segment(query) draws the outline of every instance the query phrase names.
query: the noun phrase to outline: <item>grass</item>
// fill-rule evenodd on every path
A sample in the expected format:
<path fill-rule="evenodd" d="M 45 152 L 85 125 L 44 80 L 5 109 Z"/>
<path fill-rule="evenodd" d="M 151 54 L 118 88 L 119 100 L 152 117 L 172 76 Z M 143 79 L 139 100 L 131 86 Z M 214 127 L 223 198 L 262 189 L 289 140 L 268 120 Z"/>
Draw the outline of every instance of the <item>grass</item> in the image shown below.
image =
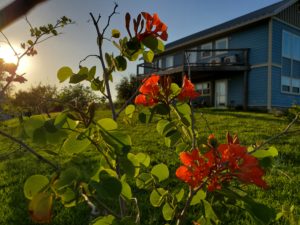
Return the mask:
<path fill-rule="evenodd" d="M 34 174 L 39 173 L 47 175 L 51 175 L 52 169 L 48 166 L 38 161 L 31 155 L 19 148 L 19 146 L 0 136 L 0 224 L 15 225 L 28 225 L 33 224 L 30 220 L 28 215 L 27 208 L 28 203 L 23 194 L 23 186 L 27 177 Z M 198 143 L 205 143 L 207 137 L 210 133 L 205 120 L 209 121 L 209 128 L 213 131 L 219 142 L 224 143 L 226 131 L 230 131 L 232 134 L 237 133 L 242 144 L 248 146 L 257 142 L 263 141 L 282 131 L 287 126 L 288 122 L 284 117 L 276 117 L 270 114 L 259 113 L 239 112 L 223 110 L 203 109 L 195 111 L 197 130 L 199 134 Z M 300 205 L 300 197 L 299 193 L 300 181 L 300 139 L 297 133 L 280 137 L 272 143 L 279 151 L 279 156 L 273 161 L 273 166 L 266 175 L 266 179 L 270 187 L 267 191 L 263 191 L 258 188 L 251 186 L 248 187 L 250 194 L 258 201 L 273 207 L 279 212 L 283 206 L 288 206 L 295 205 L 298 209 Z M 154 123 L 146 125 L 138 123 L 133 126 L 126 126 L 120 122 L 122 128 L 131 134 L 133 143 L 133 152 L 146 152 L 151 156 L 152 164 L 160 162 L 168 164 L 171 172 L 171 179 L 175 180 L 175 169 L 179 166 L 178 156 L 174 149 L 170 149 L 165 146 L 162 139 L 156 131 Z M 56 203 L 55 207 L 53 220 L 51 224 L 85 225 L 89 224 L 89 208 L 83 204 L 77 207 L 69 208 L 64 208 L 60 203 Z M 140 202 L 142 217 L 142 224 L 162 224 L 161 216 L 159 211 L 153 208 L 146 208 L 144 202 L 148 201 L 148 197 L 144 195 L 144 191 L 134 190 L 135 194 L 141 197 Z M 252 224 L 247 216 L 239 210 L 231 209 L 226 213 L 223 207 L 215 207 L 217 212 L 222 211 L 220 218 L 223 224 Z M 57 152 L 58 146 L 46 146 L 42 149 L 30 143 L 29 144 L 35 149 L 48 158 L 53 161 L 64 162 L 72 157 L 59 152 L 57 156 L 48 154 L 43 150 L 47 149 L 52 150 Z M 5 123 L 5 129 L 15 135 L 18 130 L 18 121 L 15 119 Z M 96 152 L 90 150 L 82 155 L 83 157 L 90 156 L 95 159 L 97 158 Z M 109 116 L 109 111 L 104 111 L 98 116 L 105 117 Z M 299 131 L 300 125 L 296 124 L 294 129 Z M 283 220 L 276 224 L 285 224 Z"/>

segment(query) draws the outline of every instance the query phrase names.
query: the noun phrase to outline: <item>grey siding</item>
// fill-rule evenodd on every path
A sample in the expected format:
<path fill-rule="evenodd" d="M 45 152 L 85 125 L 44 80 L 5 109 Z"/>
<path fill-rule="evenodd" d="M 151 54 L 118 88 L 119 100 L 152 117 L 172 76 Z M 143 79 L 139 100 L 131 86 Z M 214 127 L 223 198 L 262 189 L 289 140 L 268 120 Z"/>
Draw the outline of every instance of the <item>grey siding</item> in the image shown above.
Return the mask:
<path fill-rule="evenodd" d="M 249 89 L 248 96 L 248 105 L 251 107 L 266 107 L 267 105 L 267 74 L 268 68 L 266 67 L 259 67 L 261 68 L 256 68 L 252 69 L 249 73 L 249 84 L 248 91 Z"/>
<path fill-rule="evenodd" d="M 277 17 L 284 21 L 289 22 L 287 23 L 291 24 L 300 28 L 300 4 L 298 3 L 296 3 L 289 7 L 284 10 L 277 15 Z"/>

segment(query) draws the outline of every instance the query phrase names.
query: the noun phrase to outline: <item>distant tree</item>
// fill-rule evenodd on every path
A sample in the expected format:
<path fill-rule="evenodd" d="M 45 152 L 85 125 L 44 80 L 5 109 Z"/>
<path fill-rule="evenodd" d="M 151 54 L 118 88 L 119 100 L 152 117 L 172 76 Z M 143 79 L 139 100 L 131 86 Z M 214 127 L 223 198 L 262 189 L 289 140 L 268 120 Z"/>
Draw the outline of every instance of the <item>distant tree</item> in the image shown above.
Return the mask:
<path fill-rule="evenodd" d="M 85 86 L 81 84 L 76 84 L 78 85 L 69 85 L 68 87 L 64 87 L 60 92 L 59 96 L 58 97 L 59 102 L 63 104 L 64 105 L 71 105 L 76 108 L 82 109 L 86 109 L 90 103 L 95 102 L 101 102 L 101 98 L 94 93 L 90 88 Z"/>
<path fill-rule="evenodd" d="M 130 98 L 136 91 L 138 83 L 137 79 L 135 75 L 131 74 L 129 77 L 125 77 L 116 85 L 117 97 L 117 101 L 122 102 L 123 102 Z"/>
<path fill-rule="evenodd" d="M 54 109 L 57 103 L 55 101 L 57 94 L 57 90 L 56 86 L 46 85 L 38 84 L 40 85 L 38 85 L 34 87 L 33 86 L 28 90 L 20 90 L 16 93 L 14 98 L 12 100 L 12 105 L 20 110 L 20 111 L 25 112 L 30 112 L 34 114 L 48 113 Z"/>

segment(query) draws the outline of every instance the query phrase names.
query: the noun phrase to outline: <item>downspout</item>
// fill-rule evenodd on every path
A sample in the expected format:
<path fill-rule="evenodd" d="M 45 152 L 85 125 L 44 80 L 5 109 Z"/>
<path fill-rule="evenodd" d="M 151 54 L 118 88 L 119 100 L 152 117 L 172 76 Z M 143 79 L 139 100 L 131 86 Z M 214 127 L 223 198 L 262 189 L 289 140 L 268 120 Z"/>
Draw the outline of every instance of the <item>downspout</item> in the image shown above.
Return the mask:
<path fill-rule="evenodd" d="M 267 110 L 270 112 L 272 109 L 272 48 L 273 36 L 272 32 L 273 28 L 273 22 L 271 17 L 268 24 L 268 66 L 267 83 Z"/>

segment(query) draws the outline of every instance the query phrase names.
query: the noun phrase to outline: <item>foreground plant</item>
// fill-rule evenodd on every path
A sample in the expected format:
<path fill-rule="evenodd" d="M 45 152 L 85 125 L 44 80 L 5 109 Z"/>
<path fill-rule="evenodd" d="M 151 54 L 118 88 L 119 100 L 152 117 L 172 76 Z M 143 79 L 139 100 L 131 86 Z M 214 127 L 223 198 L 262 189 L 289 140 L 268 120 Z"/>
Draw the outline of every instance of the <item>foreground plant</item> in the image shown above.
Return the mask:
<path fill-rule="evenodd" d="M 91 224 L 140 224 L 140 216 L 139 201 L 132 190 L 145 189 L 150 195 L 149 200 L 151 205 L 161 209 L 164 220 L 170 223 L 183 224 L 194 222 L 196 224 L 216 224 L 220 222 L 213 209 L 215 203 L 227 204 L 228 199 L 235 199 L 237 207 L 242 207 L 249 212 L 255 221 L 262 224 L 270 221 L 273 216 L 273 210 L 252 200 L 245 191 L 244 184 L 253 184 L 266 189 L 267 185 L 263 179 L 264 171 L 259 164 L 259 159 L 276 155 L 275 149 L 271 155 L 269 151 L 256 149 L 250 153 L 246 147 L 240 145 L 237 137 L 227 136 L 228 144 L 219 144 L 212 134 L 208 139 L 208 143 L 199 143 L 199 135 L 195 127 L 192 108 L 190 107 L 191 101 L 199 96 L 189 78 L 185 76 L 181 88 L 169 78 L 153 74 L 143 80 L 135 95 L 118 111 L 113 104 L 110 87 L 114 72 L 126 70 L 128 61 L 134 61 L 142 54 L 145 61 L 151 62 L 155 53 L 160 53 L 165 49 L 162 41 L 167 39 L 167 27 L 156 14 L 152 16 L 144 11 L 133 20 L 133 33 L 130 28 L 131 16 L 127 13 L 125 17 L 126 27 L 129 37 L 121 37 L 119 30 L 113 29 L 110 36 L 106 36 L 111 18 L 116 12 L 117 4 L 108 19 L 106 26 L 101 30 L 99 26 L 100 16 L 90 15 L 97 33 L 98 54 L 88 56 L 80 62 L 79 72 L 74 72 L 70 67 L 62 67 L 58 72 L 58 79 L 62 82 L 67 80 L 71 83 L 88 82 L 94 91 L 99 91 L 109 102 L 113 118 L 98 118 L 96 103 L 91 103 L 87 109 L 81 109 L 73 106 L 53 118 L 46 118 L 40 115 L 31 117 L 23 123 L 24 131 L 33 141 L 42 144 L 58 142 L 61 150 L 74 156 L 67 164 L 58 167 L 54 166 L 55 170 L 51 178 L 41 175 L 34 175 L 28 178 L 24 186 L 25 196 L 30 200 L 29 209 L 32 219 L 42 224 L 51 220 L 53 202 L 60 200 L 65 207 L 73 207 L 84 202 L 91 207 L 91 214 L 96 218 Z M 130 135 L 120 129 L 117 120 L 123 111 L 127 122 L 137 117 L 143 123 L 157 122 L 156 128 L 167 146 L 176 150 L 183 165 L 171 174 L 167 165 L 160 163 L 152 166 L 150 156 L 144 153 L 131 153 L 132 141 Z M 91 159 L 79 160 L 75 157 L 89 148 L 99 152 L 100 160 L 93 164 Z M 96 75 L 96 66 L 89 68 L 80 65 L 90 57 L 97 57 L 102 68 L 100 76 Z M 118 56 L 103 52 L 103 44 L 106 40 L 111 43 L 120 51 Z M 176 176 L 188 185 L 184 186 L 178 182 L 174 185 L 167 185 Z M 192 207 L 196 214 L 190 215 L 186 212 Z M 127 104 L 134 98 L 137 106 Z M 255 210 L 263 210 L 267 213 L 263 216 Z"/>

